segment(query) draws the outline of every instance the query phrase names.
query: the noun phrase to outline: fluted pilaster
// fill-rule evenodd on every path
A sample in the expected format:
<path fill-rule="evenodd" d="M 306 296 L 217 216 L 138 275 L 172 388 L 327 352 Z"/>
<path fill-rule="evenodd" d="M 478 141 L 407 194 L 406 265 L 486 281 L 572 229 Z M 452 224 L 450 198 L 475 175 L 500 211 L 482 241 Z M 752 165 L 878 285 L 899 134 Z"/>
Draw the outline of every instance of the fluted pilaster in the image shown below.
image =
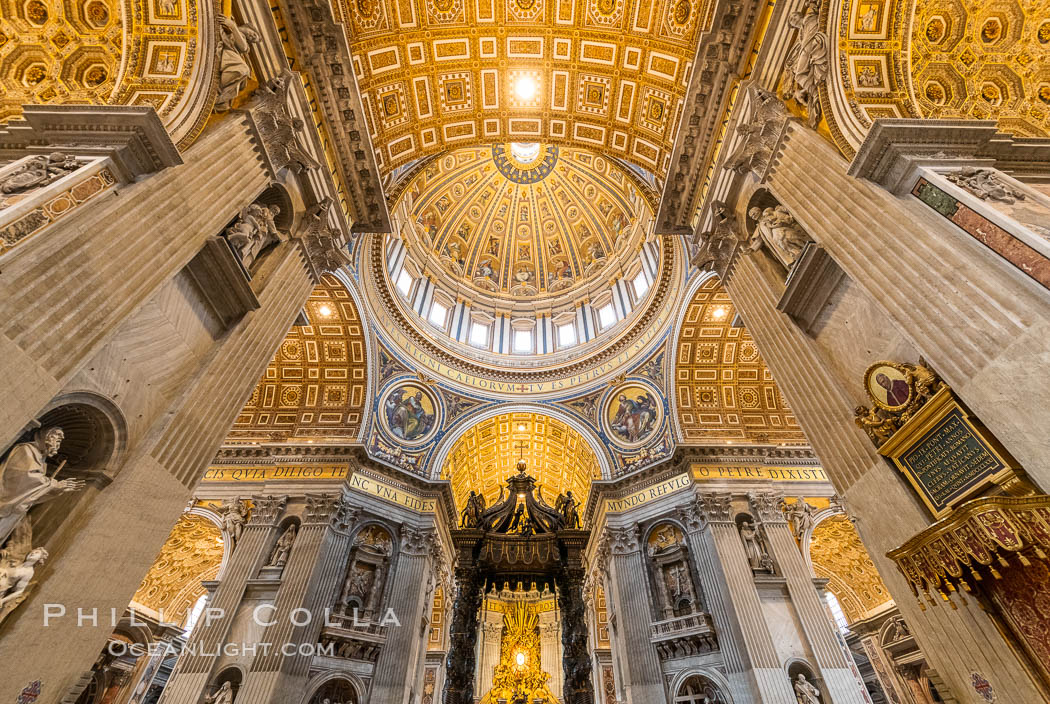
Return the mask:
<path fill-rule="evenodd" d="M 621 678 L 629 704 L 643 704 L 666 701 L 666 693 L 658 654 L 651 642 L 651 597 L 638 526 L 608 528 L 610 550 L 607 598 L 610 605 L 610 612 L 616 614 L 618 637 L 621 641 L 622 652 L 627 656 L 621 663 Z"/>
<path fill-rule="evenodd" d="M 386 642 L 377 660 L 371 696 L 374 701 L 393 702 L 405 701 L 412 682 L 416 680 L 417 670 L 421 663 L 417 662 L 419 639 L 425 636 L 419 633 L 419 625 L 427 608 L 428 581 L 433 568 L 433 554 L 437 547 L 436 532 L 431 528 L 417 529 L 406 525 L 401 528 L 401 549 L 398 557 L 396 573 L 392 577 L 392 589 L 388 605 L 402 625 L 390 627 Z"/>

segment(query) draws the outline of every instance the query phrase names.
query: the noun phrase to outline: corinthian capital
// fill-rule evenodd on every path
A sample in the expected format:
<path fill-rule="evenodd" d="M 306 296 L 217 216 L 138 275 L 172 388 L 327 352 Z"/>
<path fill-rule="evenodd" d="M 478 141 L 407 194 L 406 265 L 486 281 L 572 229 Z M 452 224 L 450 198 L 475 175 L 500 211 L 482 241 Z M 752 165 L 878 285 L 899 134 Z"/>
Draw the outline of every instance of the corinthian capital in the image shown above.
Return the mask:
<path fill-rule="evenodd" d="M 754 515 L 763 523 L 786 522 L 785 516 L 781 508 L 783 500 L 783 496 L 774 492 L 764 491 L 766 492 L 752 492 L 748 494 L 748 498 L 751 509 Z"/>
<path fill-rule="evenodd" d="M 702 529 L 706 523 L 707 519 L 707 512 L 702 495 L 697 494 L 690 498 L 689 503 L 683 506 L 679 506 L 676 511 L 677 517 L 689 531 L 698 531 Z"/>
<path fill-rule="evenodd" d="M 402 526 L 400 544 L 402 552 L 409 555 L 424 555 L 433 552 L 436 541 L 436 532 L 433 528 L 417 529 L 407 526 Z"/>
<path fill-rule="evenodd" d="M 637 525 L 631 525 L 626 527 L 616 528 L 607 527 L 606 530 L 608 544 L 612 554 L 625 554 L 636 551 L 640 549 L 640 532 Z"/>
<path fill-rule="evenodd" d="M 252 497 L 253 507 L 249 523 L 253 525 L 272 525 L 276 523 L 278 518 L 283 512 L 288 500 L 288 496 L 261 495 Z"/>
<path fill-rule="evenodd" d="M 324 525 L 328 523 L 330 515 L 335 509 L 340 497 L 335 493 L 327 493 L 323 494 L 306 494 L 306 505 L 303 516 L 303 525 Z"/>
<path fill-rule="evenodd" d="M 729 523 L 733 523 L 732 510 L 732 495 L 728 492 L 706 492 L 697 496 L 696 504 L 703 513 L 708 522 Z"/>

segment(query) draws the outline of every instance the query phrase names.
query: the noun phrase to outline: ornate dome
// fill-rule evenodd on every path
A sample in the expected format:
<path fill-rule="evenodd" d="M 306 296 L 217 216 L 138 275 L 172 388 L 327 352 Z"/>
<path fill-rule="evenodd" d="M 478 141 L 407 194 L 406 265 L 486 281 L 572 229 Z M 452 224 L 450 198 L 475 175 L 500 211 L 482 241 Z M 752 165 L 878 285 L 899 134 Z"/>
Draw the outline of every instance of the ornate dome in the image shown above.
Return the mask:
<path fill-rule="evenodd" d="M 449 290 L 481 300 L 496 299 L 515 304 L 542 299 L 545 305 L 556 305 L 559 300 L 571 298 L 588 285 L 622 275 L 639 253 L 644 232 L 638 225 L 647 204 L 627 173 L 609 160 L 588 151 L 536 144 L 489 145 L 460 149 L 434 160 L 416 176 L 407 193 L 413 227 L 402 233 L 411 258 Z"/>

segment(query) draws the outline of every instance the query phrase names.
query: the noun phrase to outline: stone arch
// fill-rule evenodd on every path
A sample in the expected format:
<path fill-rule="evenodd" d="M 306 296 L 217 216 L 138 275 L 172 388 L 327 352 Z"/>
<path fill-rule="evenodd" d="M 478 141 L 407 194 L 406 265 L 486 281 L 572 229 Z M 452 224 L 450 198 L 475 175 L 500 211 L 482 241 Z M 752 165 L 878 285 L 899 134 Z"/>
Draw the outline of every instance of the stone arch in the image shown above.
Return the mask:
<path fill-rule="evenodd" d="M 0 121 L 19 116 L 24 103 L 75 103 L 91 105 L 153 105 L 177 145 L 186 146 L 199 134 L 211 112 L 214 99 L 216 32 L 215 3 L 198 0 L 96 0 L 75 4 L 36 3 L 41 8 L 32 12 L 31 4 L 5 0 L 5 11 L 0 14 L 0 33 L 19 36 L 25 40 L 0 44 L 0 95 Z"/>
<path fill-rule="evenodd" d="M 702 444 L 715 441 L 745 444 L 783 444 L 804 445 L 807 441 L 770 372 L 761 357 L 756 343 L 743 325 L 734 325 L 736 310 L 716 275 L 701 279 L 681 316 L 676 338 L 674 359 L 675 379 L 674 407 L 679 440 L 685 444 Z"/>
<path fill-rule="evenodd" d="M 732 704 L 733 700 L 728 692 L 730 691 L 729 684 L 721 674 L 709 668 L 691 668 L 680 673 L 671 684 L 672 700 L 675 704 Z"/>
<path fill-rule="evenodd" d="M 350 673 L 332 672 L 324 672 L 314 677 L 305 688 L 307 693 L 302 700 L 302 704 L 321 704 L 326 696 L 345 696 L 349 693 L 353 698 L 349 700 L 341 698 L 337 700 L 348 704 L 357 704 L 363 701 L 365 687 L 358 677 Z"/>

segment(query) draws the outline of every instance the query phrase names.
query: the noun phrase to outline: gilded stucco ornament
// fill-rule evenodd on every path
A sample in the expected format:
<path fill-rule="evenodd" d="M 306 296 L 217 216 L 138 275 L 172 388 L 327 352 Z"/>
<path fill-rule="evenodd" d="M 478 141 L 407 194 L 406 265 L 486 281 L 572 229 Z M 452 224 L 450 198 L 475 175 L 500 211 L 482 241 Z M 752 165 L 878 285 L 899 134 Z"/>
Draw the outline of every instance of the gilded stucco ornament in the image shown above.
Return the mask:
<path fill-rule="evenodd" d="M 916 365 L 883 361 L 877 362 L 868 368 L 864 375 L 865 387 L 872 404 L 871 408 L 859 405 L 854 409 L 855 423 L 866 432 L 876 447 L 880 447 L 929 400 L 946 385 L 921 357 Z"/>

